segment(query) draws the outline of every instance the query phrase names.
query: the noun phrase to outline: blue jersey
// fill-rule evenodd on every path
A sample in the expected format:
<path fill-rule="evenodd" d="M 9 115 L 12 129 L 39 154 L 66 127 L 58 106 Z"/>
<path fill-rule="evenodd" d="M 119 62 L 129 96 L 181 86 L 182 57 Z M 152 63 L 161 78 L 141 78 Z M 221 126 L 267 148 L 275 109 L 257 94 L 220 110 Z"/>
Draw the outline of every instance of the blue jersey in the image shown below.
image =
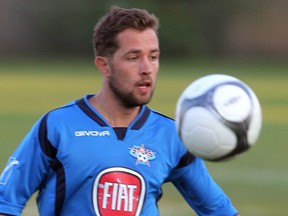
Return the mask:
<path fill-rule="evenodd" d="M 175 124 L 173 120 L 150 109 L 146 106 L 142 106 L 141 111 L 128 128 L 112 128 L 104 118 L 89 104 L 88 99 L 91 95 L 87 95 L 83 98 L 60 108 L 49 112 L 39 119 L 10 158 L 0 178 L 0 213 L 15 215 L 20 215 L 27 201 L 34 192 L 38 191 L 37 202 L 40 216 L 65 215 L 105 216 L 118 215 L 124 216 L 141 215 L 149 216 L 159 215 L 157 202 L 161 196 L 161 185 L 166 182 L 172 182 L 198 215 L 220 216 L 234 216 L 237 212 L 226 195 L 221 189 L 211 178 L 202 160 L 189 154 L 177 135 Z"/>

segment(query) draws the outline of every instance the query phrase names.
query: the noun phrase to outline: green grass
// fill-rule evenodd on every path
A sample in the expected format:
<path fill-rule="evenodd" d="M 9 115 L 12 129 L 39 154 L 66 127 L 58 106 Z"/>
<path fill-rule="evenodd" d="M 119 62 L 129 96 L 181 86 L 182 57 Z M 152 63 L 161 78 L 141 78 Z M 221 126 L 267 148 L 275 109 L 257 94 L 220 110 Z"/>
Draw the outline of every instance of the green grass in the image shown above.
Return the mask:
<path fill-rule="evenodd" d="M 153 101 L 150 106 L 169 116 L 174 117 L 175 105 L 180 94 L 191 81 L 203 75 L 211 73 L 224 73 L 233 75 L 245 81 L 258 94 L 263 111 L 263 126 L 260 138 L 256 145 L 246 153 L 231 161 L 218 163 L 207 163 L 208 168 L 214 178 L 231 198 L 234 204 L 240 211 L 241 215 L 250 216 L 282 216 L 287 215 L 288 191 L 288 178 L 287 157 L 288 147 L 287 143 L 288 119 L 288 77 L 287 72 L 288 66 L 266 65 L 262 64 L 212 63 L 199 62 L 197 63 L 171 64 L 165 63 L 161 65 L 157 89 Z M 71 60 L 67 59 L 63 61 L 50 59 L 46 61 L 1 62 L 0 71 L 0 99 L 1 103 L 0 110 L 0 170 L 4 167 L 9 156 L 34 123 L 43 113 L 68 102 L 73 99 L 82 97 L 84 94 L 97 92 L 101 84 L 101 77 L 91 62 L 75 59 Z M 184 216 L 193 214 L 183 199 L 170 183 L 164 187 L 164 195 L 159 204 L 161 215 L 169 216 L 176 215 Z M 27 216 L 37 215 L 33 196 L 23 214 Z"/>

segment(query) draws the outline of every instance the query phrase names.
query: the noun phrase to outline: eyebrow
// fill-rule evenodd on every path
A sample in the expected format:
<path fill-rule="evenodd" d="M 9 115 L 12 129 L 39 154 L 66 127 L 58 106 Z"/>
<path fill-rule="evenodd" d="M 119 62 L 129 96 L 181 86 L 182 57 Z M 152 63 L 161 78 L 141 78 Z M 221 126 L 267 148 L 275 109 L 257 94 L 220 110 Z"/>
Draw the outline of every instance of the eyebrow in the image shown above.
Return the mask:
<path fill-rule="evenodd" d="M 141 50 L 137 49 L 131 49 L 133 50 L 128 50 L 130 51 L 126 52 L 126 54 L 133 53 L 137 54 L 143 52 Z M 153 49 L 149 52 L 152 53 L 160 52 L 160 49 Z"/>

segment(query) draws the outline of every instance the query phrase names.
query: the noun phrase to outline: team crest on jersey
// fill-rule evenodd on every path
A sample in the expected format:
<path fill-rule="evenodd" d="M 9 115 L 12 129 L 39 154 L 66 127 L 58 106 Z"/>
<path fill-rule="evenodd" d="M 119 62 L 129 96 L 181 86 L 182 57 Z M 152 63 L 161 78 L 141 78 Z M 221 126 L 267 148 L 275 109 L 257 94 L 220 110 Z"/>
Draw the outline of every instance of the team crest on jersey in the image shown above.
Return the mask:
<path fill-rule="evenodd" d="M 96 215 L 107 216 L 115 215 L 128 216 L 139 216 L 143 206 L 145 195 L 146 189 L 146 185 L 143 177 L 138 173 L 132 170 L 126 168 L 120 167 L 112 167 L 104 170 L 98 174 L 95 180 L 93 188 L 93 205 Z"/>
<path fill-rule="evenodd" d="M 141 164 L 145 165 L 150 166 L 150 161 L 155 159 L 156 157 L 156 153 L 151 150 L 145 148 L 144 144 L 143 144 L 140 146 L 134 145 L 133 147 L 129 148 L 129 151 L 130 155 L 136 158 L 136 164 Z"/>

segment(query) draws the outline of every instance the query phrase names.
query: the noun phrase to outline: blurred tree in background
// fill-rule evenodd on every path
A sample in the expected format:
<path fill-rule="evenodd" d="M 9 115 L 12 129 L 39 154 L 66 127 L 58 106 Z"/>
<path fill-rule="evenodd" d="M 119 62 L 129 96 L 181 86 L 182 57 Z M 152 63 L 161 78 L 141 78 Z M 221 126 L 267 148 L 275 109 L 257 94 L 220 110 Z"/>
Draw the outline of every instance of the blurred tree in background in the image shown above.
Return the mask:
<path fill-rule="evenodd" d="M 136 7 L 145 8 L 159 17 L 161 26 L 159 32 L 162 54 L 166 58 L 181 58 L 194 57 L 203 58 L 208 57 L 212 58 L 221 57 L 253 57 L 288 58 L 288 26 L 286 22 L 288 18 L 288 0 L 276 0 L 272 1 L 266 0 L 192 0 L 149 0 L 143 1 L 125 0 L 121 1 L 109 0 L 104 1 L 100 0 L 25 0 L 0 0 L 0 57 L 15 56 L 52 56 L 57 55 L 92 56 L 91 40 L 93 28 L 98 19 L 113 5 L 124 7 Z"/>

